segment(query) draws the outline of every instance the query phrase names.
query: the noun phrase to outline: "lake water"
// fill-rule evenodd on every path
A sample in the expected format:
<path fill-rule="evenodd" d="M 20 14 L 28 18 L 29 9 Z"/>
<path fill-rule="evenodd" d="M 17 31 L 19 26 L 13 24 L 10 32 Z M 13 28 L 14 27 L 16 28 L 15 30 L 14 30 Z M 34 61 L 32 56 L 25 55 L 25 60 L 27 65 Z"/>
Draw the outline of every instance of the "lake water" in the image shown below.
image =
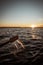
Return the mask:
<path fill-rule="evenodd" d="M 16 64 L 14 65 L 18 64 L 23 65 L 25 64 L 30 65 L 34 65 L 38 64 L 43 65 L 43 28 L 0 28 L 0 44 L 4 42 L 9 40 L 12 36 L 18 35 L 19 38 L 18 39 L 19 41 L 20 39 L 25 48 L 24 49 L 21 47 L 22 46 L 18 44 L 17 41 L 13 42 L 14 43 L 9 43 L 1 47 L 0 48 L 0 64 L 4 64 L 2 63 L 6 64 L 4 63 L 9 64 L 9 63 L 12 64 Z M 16 47 L 17 45 L 17 49 Z"/>

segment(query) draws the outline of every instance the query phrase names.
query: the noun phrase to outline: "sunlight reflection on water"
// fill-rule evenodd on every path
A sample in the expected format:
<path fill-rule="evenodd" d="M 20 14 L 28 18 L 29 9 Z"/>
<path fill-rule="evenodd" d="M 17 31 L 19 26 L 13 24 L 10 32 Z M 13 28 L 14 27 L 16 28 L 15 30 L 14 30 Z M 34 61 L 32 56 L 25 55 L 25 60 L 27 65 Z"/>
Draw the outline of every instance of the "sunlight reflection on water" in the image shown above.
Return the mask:
<path fill-rule="evenodd" d="M 31 28 L 31 35 L 33 39 L 41 39 L 43 38 L 39 35 L 42 34 L 40 32 L 40 28 L 39 30 L 36 28 Z"/>
<path fill-rule="evenodd" d="M 0 36 L 3 35 L 10 37 L 9 36 L 11 37 L 12 35 L 15 36 L 13 35 L 18 35 L 20 39 L 27 39 L 31 38 L 36 39 L 34 38 L 38 39 L 39 37 L 39 39 L 43 38 L 43 28 L 4 28 L 0 29 Z M 7 34 L 7 32 L 8 32 L 8 33 Z"/>

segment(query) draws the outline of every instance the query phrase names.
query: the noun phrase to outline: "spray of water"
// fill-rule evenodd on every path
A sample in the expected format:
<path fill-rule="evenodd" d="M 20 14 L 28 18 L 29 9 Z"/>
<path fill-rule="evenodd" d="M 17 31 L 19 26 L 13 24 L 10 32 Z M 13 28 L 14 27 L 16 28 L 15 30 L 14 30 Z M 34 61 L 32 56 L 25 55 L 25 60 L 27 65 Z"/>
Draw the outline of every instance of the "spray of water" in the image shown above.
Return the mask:
<path fill-rule="evenodd" d="M 19 43 L 24 49 L 24 47 L 23 43 L 19 40 L 16 41 Z"/>
<path fill-rule="evenodd" d="M 15 45 L 18 50 L 18 47 L 16 43 Z"/>

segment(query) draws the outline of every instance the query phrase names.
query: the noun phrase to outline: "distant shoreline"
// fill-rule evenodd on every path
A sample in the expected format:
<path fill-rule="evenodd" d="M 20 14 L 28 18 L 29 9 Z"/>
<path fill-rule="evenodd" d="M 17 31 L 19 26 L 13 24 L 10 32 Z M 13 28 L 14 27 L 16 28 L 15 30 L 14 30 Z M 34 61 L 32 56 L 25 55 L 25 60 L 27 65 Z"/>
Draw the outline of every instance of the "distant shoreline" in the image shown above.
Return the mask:
<path fill-rule="evenodd" d="M 1 28 L 32 28 L 30 27 L 0 27 Z M 37 28 L 43 28 L 43 27 L 34 27 Z"/>

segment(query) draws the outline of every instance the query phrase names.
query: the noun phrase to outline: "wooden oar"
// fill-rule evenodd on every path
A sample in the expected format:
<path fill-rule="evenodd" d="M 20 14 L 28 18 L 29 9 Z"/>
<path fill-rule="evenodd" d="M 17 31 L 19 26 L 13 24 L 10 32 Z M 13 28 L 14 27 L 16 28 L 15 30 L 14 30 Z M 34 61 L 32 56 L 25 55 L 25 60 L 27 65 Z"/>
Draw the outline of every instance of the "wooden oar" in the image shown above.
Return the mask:
<path fill-rule="evenodd" d="M 9 43 L 11 43 L 17 40 L 18 38 L 18 36 L 14 36 L 12 37 L 7 41 L 1 44 L 0 43 L 0 47 L 1 47 Z"/>

